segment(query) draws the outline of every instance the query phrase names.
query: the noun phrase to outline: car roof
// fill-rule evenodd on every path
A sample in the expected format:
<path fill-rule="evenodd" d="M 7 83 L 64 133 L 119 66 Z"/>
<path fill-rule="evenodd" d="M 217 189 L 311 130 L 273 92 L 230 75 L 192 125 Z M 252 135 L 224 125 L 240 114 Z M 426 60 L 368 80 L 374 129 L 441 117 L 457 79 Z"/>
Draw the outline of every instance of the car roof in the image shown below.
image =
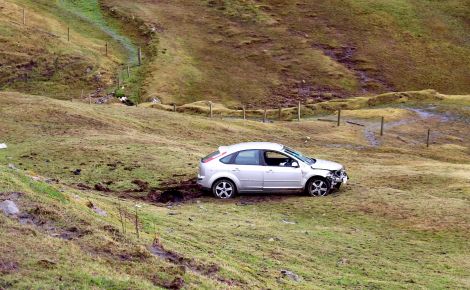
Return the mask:
<path fill-rule="evenodd" d="M 244 150 L 254 149 L 275 150 L 279 151 L 283 149 L 284 145 L 276 143 L 268 142 L 244 142 L 246 143 L 232 144 L 234 145 L 225 146 L 221 146 L 219 149 L 220 152 L 225 152 L 230 153 L 239 151 Z"/>

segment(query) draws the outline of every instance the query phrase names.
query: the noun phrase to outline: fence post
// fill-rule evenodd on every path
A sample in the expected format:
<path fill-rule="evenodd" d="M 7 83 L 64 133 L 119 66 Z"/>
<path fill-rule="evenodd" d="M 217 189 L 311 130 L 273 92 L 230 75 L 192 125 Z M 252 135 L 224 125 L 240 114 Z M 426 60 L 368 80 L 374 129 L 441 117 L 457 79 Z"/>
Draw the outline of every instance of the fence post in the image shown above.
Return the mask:
<path fill-rule="evenodd" d="M 89 95 L 89 104 L 91 105 L 92 104 L 91 99 L 91 95 Z"/>
<path fill-rule="evenodd" d="M 209 103 L 210 115 L 209 113 L 211 119 L 213 116 L 213 108 L 211 100 Z"/>
<path fill-rule="evenodd" d="M 105 46 L 105 56 L 108 56 L 108 44 L 106 41 Z"/>
<path fill-rule="evenodd" d="M 340 126 L 341 114 L 341 109 L 339 109 L 338 112 L 337 122 L 337 126 Z"/>
<path fill-rule="evenodd" d="M 23 20 L 22 18 L 23 25 L 26 25 L 26 11 L 24 7 L 22 10 L 22 12 Z"/>
<path fill-rule="evenodd" d="M 173 103 L 173 112 L 176 112 L 176 105 L 177 104 Z"/>
<path fill-rule="evenodd" d="M 69 43 L 70 41 L 70 27 L 67 27 L 67 39 Z"/>
<path fill-rule="evenodd" d="M 135 214 L 135 226 L 136 234 L 137 238 L 140 238 L 139 231 L 138 220 L 139 222 L 138 213 L 138 208 L 136 205 Z"/>
<path fill-rule="evenodd" d="M 263 119 L 263 123 L 265 123 L 267 118 L 267 110 L 268 109 L 264 108 Z"/>
<path fill-rule="evenodd" d="M 426 147 L 429 147 L 430 135 L 430 130 L 428 127 L 427 134 Z"/>
<path fill-rule="evenodd" d="M 127 65 L 127 75 L 129 79 L 130 77 L 130 67 L 131 66 Z"/>
<path fill-rule="evenodd" d="M 246 120 L 246 108 L 244 104 L 242 108 L 243 110 L 243 120 Z"/>
<path fill-rule="evenodd" d="M 300 123 L 301 117 L 301 103 L 299 100 L 298 105 L 298 120 Z"/>
<path fill-rule="evenodd" d="M 141 66 L 142 62 L 142 51 L 140 47 L 138 49 L 138 65 Z"/>
<path fill-rule="evenodd" d="M 282 107 L 279 107 L 278 112 L 278 116 L 280 122 L 282 119 Z"/>
<path fill-rule="evenodd" d="M 81 93 L 80 99 L 84 98 L 83 97 L 84 91 L 82 88 Z"/>
<path fill-rule="evenodd" d="M 383 136 L 384 126 L 384 118 L 382 115 L 381 119 L 381 123 L 380 136 Z"/>

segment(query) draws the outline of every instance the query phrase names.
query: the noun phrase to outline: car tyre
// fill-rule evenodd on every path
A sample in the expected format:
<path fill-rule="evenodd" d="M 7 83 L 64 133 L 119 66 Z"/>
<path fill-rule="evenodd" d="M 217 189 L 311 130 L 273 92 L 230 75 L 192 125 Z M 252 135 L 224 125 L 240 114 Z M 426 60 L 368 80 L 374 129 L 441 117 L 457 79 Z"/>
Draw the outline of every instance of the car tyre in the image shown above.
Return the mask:
<path fill-rule="evenodd" d="M 306 193 L 311 196 L 325 196 L 329 194 L 330 192 L 330 184 L 326 179 L 318 177 L 312 177 L 308 182 L 306 188 Z"/>
<path fill-rule="evenodd" d="M 215 182 L 212 186 L 212 192 L 214 196 L 220 199 L 228 199 L 233 197 L 236 193 L 236 186 L 231 180 L 223 178 L 225 179 L 220 179 Z"/>

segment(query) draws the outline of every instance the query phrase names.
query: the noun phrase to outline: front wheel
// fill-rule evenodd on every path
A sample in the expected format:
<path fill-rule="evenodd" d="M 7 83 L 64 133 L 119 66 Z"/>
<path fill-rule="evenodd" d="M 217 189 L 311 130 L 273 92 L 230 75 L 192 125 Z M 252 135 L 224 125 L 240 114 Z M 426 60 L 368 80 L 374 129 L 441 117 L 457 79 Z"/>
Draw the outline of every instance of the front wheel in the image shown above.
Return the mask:
<path fill-rule="evenodd" d="M 234 184 L 231 180 L 225 179 L 221 179 L 219 180 L 218 180 L 213 184 L 212 189 L 214 196 L 221 199 L 228 199 L 234 196 L 236 192 L 236 188 Z"/>
<path fill-rule="evenodd" d="M 306 192 L 311 196 L 326 196 L 330 191 L 330 184 L 325 179 L 319 178 L 313 178 L 309 180 L 309 181 L 306 188 Z"/>

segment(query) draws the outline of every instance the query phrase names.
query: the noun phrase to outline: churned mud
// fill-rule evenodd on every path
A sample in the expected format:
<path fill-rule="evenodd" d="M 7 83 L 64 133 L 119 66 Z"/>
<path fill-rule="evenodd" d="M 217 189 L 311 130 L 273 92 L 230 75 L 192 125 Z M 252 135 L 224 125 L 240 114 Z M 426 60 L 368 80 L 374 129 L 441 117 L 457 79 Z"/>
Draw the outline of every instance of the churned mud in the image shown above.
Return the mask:
<path fill-rule="evenodd" d="M 171 251 L 165 249 L 158 239 L 155 239 L 153 243 L 149 249 L 152 254 L 157 257 L 166 260 L 171 263 L 183 267 L 184 271 L 189 271 L 206 277 L 212 279 L 229 286 L 236 285 L 240 285 L 240 282 L 229 279 L 224 278 L 219 275 L 220 267 L 214 263 L 206 264 L 198 262 L 193 259 L 185 257 L 178 253 Z"/>

